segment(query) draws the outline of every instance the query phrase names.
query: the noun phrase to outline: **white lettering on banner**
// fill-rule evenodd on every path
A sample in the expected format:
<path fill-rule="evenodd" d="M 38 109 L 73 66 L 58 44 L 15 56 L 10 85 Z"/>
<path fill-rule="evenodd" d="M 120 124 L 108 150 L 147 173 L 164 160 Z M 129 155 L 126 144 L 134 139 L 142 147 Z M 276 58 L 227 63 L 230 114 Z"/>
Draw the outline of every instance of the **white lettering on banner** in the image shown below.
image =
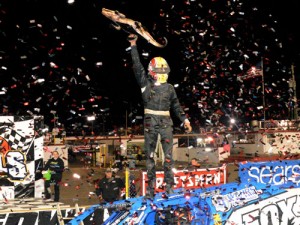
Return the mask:
<path fill-rule="evenodd" d="M 28 170 L 26 164 L 26 156 L 21 152 L 17 150 L 9 150 L 5 155 L 1 162 L 1 169 L 2 171 L 6 171 L 8 176 L 8 179 L 12 181 L 23 181 L 28 175 Z"/>
<path fill-rule="evenodd" d="M 207 187 L 216 185 L 224 183 L 226 183 L 226 166 L 223 166 L 219 168 L 199 169 L 191 171 L 176 171 L 174 174 L 174 181 L 175 185 L 173 187 L 174 189 L 183 188 L 192 188 Z M 156 172 L 156 192 L 161 192 L 164 190 L 160 187 L 163 187 L 164 183 L 164 173 L 162 172 Z M 142 175 L 143 178 L 142 181 L 143 182 L 141 192 L 142 195 L 145 195 L 146 191 L 146 183 L 147 177 L 146 172 L 143 172 Z"/>
<path fill-rule="evenodd" d="M 48 225 L 46 224 L 58 225 L 60 224 L 57 218 L 57 210 L 53 209 L 54 210 L 44 211 L 37 211 L 35 212 L 31 211 L 19 213 L 20 212 L 6 213 L 0 213 L 0 225 Z M 75 208 L 69 208 L 67 209 L 63 209 L 62 208 L 61 213 L 63 217 L 67 217 L 69 218 L 74 217 L 77 215 L 76 210 Z M 91 219 L 94 216 L 88 216 L 82 221 L 86 225 L 90 225 L 95 224 L 95 220 Z M 80 207 L 79 209 L 80 213 L 85 211 L 85 207 Z M 96 212 L 94 213 L 98 213 L 100 212 Z"/>
<path fill-rule="evenodd" d="M 177 176 L 174 177 L 175 187 L 173 188 L 185 188 L 189 187 L 191 188 L 196 186 L 200 186 L 212 184 L 212 182 L 215 184 L 219 184 L 221 179 L 221 175 L 220 172 L 218 172 L 214 174 L 205 175 L 185 176 L 187 175 Z M 164 177 L 157 177 L 156 180 L 156 188 L 159 188 L 162 184 L 163 186 Z"/>
<path fill-rule="evenodd" d="M 248 188 L 247 188 L 234 192 L 224 195 L 228 201 L 232 203 L 233 206 L 240 205 L 236 203 L 241 200 L 241 199 L 245 201 L 250 201 L 258 198 L 258 195 L 255 187 L 253 186 Z"/>
<path fill-rule="evenodd" d="M 221 173 L 219 172 L 212 174 L 205 174 L 199 175 L 195 174 L 195 176 L 190 176 L 188 177 L 189 183 L 186 183 L 186 177 L 185 179 L 181 179 L 182 182 L 179 182 L 180 187 L 191 187 L 207 185 L 215 184 L 219 184 L 221 181 Z M 186 176 L 183 176 L 179 178 L 183 178 Z"/>
<path fill-rule="evenodd" d="M 158 188 L 163 185 L 163 182 L 164 178 L 162 177 L 157 177 L 156 180 L 156 188 Z"/>
<path fill-rule="evenodd" d="M 229 225 L 231 223 L 228 221 L 234 221 L 238 224 L 242 224 L 261 225 L 265 224 L 280 225 L 287 225 L 291 224 L 296 225 L 300 225 L 300 195 L 296 193 L 299 193 L 299 189 L 296 188 L 292 189 L 288 189 L 286 192 L 264 200 L 260 200 L 257 204 L 250 204 L 244 207 L 234 210 L 228 219 L 225 225 Z"/>
<path fill-rule="evenodd" d="M 38 213 L 36 212 L 30 212 L 26 213 L 7 213 L 3 219 L 0 219 L 0 224 L 3 225 L 10 225 L 14 224 L 21 225 L 35 225 L 37 221 L 38 217 Z"/>
<path fill-rule="evenodd" d="M 274 167 L 270 166 L 266 166 L 261 168 L 253 165 L 249 168 L 248 173 L 249 177 L 253 178 L 255 183 L 256 182 L 266 184 L 270 184 L 281 185 L 289 182 L 290 181 L 297 185 L 299 184 L 300 180 L 300 165 L 296 165 L 276 166 Z"/>
<path fill-rule="evenodd" d="M 1 214 L 3 215 L 0 215 L 0 223 L 1 225 L 5 225 L 6 223 L 6 221 L 8 217 L 9 213 L 5 215 Z"/>
<path fill-rule="evenodd" d="M 238 206 L 243 205 L 247 202 L 257 199 L 259 198 L 258 193 L 261 193 L 261 191 L 257 191 L 255 187 L 254 186 L 247 188 L 243 189 L 223 195 L 218 195 L 212 196 L 212 202 L 215 207 L 217 211 L 227 212 L 228 211 L 233 207 L 237 207 Z"/>
<path fill-rule="evenodd" d="M 123 213 L 117 220 L 110 224 L 113 225 L 117 225 L 131 213 L 128 211 L 125 212 L 123 212 Z"/>

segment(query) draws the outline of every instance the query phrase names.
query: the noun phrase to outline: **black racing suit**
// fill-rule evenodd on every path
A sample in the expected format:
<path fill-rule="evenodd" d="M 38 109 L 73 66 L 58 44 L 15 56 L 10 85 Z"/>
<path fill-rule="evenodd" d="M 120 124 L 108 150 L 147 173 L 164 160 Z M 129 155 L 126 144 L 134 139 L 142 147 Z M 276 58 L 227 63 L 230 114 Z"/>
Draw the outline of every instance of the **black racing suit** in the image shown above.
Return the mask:
<path fill-rule="evenodd" d="M 154 82 L 146 72 L 142 64 L 141 65 L 139 54 L 137 50 L 137 46 L 131 46 L 131 53 L 133 64 L 133 69 L 137 82 L 141 89 L 145 112 L 144 119 L 144 137 L 145 141 L 144 145 L 147 161 L 146 159 L 149 192 L 155 190 L 156 176 L 156 172 L 154 158 L 155 151 L 157 144 L 158 136 L 160 133 L 162 148 L 165 156 L 164 167 L 164 181 L 170 188 L 174 183 L 174 175 L 172 170 L 174 163 L 172 156 L 173 144 L 173 122 L 170 116 L 170 110 L 172 110 L 177 117 L 183 122 L 186 118 L 185 114 L 181 107 L 174 88 L 170 83 L 163 83 L 159 85 L 154 85 Z"/>
<path fill-rule="evenodd" d="M 120 193 L 121 189 L 125 188 L 125 185 L 122 179 L 113 177 L 109 179 L 105 177 L 99 181 L 99 182 L 96 189 L 96 193 L 98 196 L 101 195 L 103 199 L 107 202 L 112 202 L 120 199 Z"/>
<path fill-rule="evenodd" d="M 61 158 L 57 158 L 57 159 L 52 158 L 50 159 L 49 159 L 44 167 L 44 170 L 51 170 L 51 179 L 49 180 L 45 180 L 45 196 L 48 200 L 51 197 L 49 189 L 50 189 L 50 183 L 54 183 L 54 201 L 58 202 L 59 201 L 60 193 L 60 185 L 62 178 L 62 174 L 64 170 L 64 162 Z"/>
<path fill-rule="evenodd" d="M 115 177 L 108 178 L 104 177 L 97 183 L 96 184 L 96 189 L 95 191 L 97 196 L 101 196 L 105 203 L 111 203 L 120 199 L 120 195 L 121 189 L 125 188 L 125 186 L 124 182 L 121 178 Z M 102 210 L 100 210 L 99 218 L 99 224 L 101 224 L 103 223 L 104 211 Z M 115 209 L 113 208 L 108 208 L 108 212 L 110 216 Z"/>

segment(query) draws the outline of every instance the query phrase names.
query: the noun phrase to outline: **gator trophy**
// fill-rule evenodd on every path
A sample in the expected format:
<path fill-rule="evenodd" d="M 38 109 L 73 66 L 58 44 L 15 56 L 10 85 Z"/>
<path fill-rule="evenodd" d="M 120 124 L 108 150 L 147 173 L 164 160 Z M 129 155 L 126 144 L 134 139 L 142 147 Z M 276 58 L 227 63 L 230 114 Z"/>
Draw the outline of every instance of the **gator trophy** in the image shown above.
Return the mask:
<path fill-rule="evenodd" d="M 121 30 L 121 29 L 127 32 L 128 33 L 136 33 L 143 37 L 145 39 L 150 43 L 155 46 L 160 48 L 164 48 L 167 44 L 167 40 L 164 36 L 164 44 L 161 44 L 156 41 L 145 29 L 140 22 L 127 18 L 126 17 L 125 15 L 115 10 L 111 10 L 104 8 L 102 8 L 102 14 L 113 22 L 113 27 L 117 30 Z"/>

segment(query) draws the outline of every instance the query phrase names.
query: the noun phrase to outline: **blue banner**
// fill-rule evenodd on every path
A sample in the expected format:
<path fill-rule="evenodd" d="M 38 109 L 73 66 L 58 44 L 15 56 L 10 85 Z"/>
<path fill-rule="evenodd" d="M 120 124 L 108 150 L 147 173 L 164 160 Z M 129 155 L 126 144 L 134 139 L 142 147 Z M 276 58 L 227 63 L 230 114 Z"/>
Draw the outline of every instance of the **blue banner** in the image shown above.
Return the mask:
<path fill-rule="evenodd" d="M 267 185 L 271 185 L 280 186 L 281 188 L 285 188 L 300 187 L 300 160 L 281 160 L 279 161 L 258 162 L 254 162 L 240 163 L 239 166 L 239 177 L 241 182 L 250 183 L 259 183 Z"/>

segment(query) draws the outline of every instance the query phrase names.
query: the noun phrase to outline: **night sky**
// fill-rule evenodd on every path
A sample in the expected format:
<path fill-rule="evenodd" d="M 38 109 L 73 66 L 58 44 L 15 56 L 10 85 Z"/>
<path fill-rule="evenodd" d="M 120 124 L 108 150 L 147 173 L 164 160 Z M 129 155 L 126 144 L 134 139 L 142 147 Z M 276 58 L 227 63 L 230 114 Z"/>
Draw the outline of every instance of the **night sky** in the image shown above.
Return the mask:
<path fill-rule="evenodd" d="M 0 70 L 1 82 L 1 104 L 8 107 L 13 115 L 28 115 L 37 114 L 44 115 L 46 124 L 60 126 L 64 125 L 71 135 L 82 130 L 91 131 L 91 124 L 86 117 L 94 114 L 97 118 L 92 127 L 96 133 L 108 133 L 116 127 L 125 126 L 126 111 L 129 126 L 142 124 L 143 108 L 139 88 L 135 81 L 131 66 L 130 53 L 128 49 L 127 32 L 113 29 L 109 20 L 101 14 L 102 7 L 117 10 L 134 20 L 140 21 L 156 40 L 161 41 L 163 37 L 167 38 L 168 44 L 163 50 L 150 44 L 139 36 L 138 45 L 143 63 L 147 66 L 151 58 L 159 55 L 166 58 L 171 68 L 169 82 L 175 85 L 182 106 L 188 115 L 196 132 L 201 127 L 214 125 L 221 126 L 228 126 L 228 118 L 238 119 L 237 127 L 243 127 L 252 120 L 263 120 L 263 107 L 262 76 L 248 77 L 247 72 L 253 66 L 259 65 L 263 59 L 264 88 L 266 119 L 287 119 L 291 117 L 289 110 L 295 103 L 295 92 L 291 88 L 291 65 L 294 64 L 296 81 L 300 62 L 299 36 L 296 30 L 296 16 L 300 8 L 297 0 L 288 0 L 283 2 L 271 1 L 187 1 L 178 0 L 168 1 L 116 1 L 76 0 L 71 5 L 64 0 L 2 0 L 1 5 L 1 47 L 0 52 L 1 66 Z M 175 126 L 180 124 L 175 118 Z"/>

